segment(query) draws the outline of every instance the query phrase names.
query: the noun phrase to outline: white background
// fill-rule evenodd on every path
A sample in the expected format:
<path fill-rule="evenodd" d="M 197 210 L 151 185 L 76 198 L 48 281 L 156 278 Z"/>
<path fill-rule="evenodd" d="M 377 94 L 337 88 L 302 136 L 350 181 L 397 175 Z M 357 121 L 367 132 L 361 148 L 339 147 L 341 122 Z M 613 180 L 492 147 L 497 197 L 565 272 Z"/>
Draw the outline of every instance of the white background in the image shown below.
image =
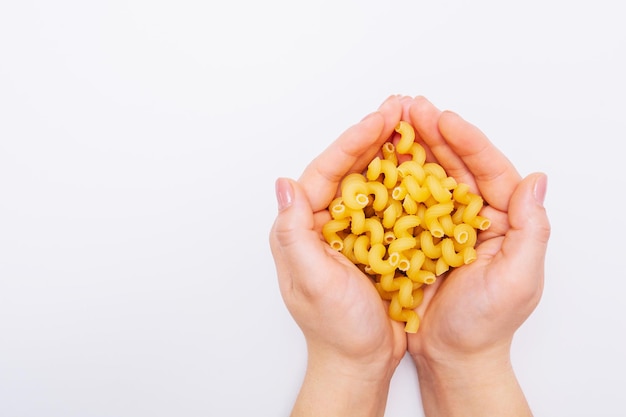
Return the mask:
<path fill-rule="evenodd" d="M 276 212 L 274 181 L 277 176 L 298 177 L 305 165 L 349 126 L 373 110 L 390 94 L 424 95 L 439 107 L 453 110 L 480 127 L 525 175 L 538 170 L 550 175 L 546 203 L 553 229 L 547 260 L 546 288 L 540 305 L 516 335 L 513 354 L 515 369 L 536 416 L 624 416 L 623 392 L 626 387 L 624 208 L 626 179 L 622 145 L 626 137 L 626 31 L 619 1 L 307 1 L 81 1 L 5 0 L 0 3 L 0 411 L 2 417 L 287 416 L 296 395 L 305 365 L 305 347 L 300 333 L 281 301 L 267 237 Z M 393 378 L 386 416 L 422 416 L 417 378 L 406 358 Z"/>

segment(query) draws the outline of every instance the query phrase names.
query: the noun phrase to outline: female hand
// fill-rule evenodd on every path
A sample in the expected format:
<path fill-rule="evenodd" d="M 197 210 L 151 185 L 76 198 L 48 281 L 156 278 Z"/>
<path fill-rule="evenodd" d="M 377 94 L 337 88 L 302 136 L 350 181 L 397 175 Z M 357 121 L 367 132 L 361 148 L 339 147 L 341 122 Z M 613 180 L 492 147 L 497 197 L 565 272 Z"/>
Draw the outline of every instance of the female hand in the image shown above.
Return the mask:
<path fill-rule="evenodd" d="M 551 229 L 543 205 L 546 188 L 546 176 L 537 172 L 522 179 L 512 164 L 487 138 L 481 131 L 452 112 L 441 112 L 423 97 L 418 97 L 404 106 L 420 140 L 429 151 L 430 158 L 435 158 L 457 182 L 468 183 L 487 203 L 481 214 L 491 219 L 491 228 L 479 234 L 476 261 L 451 271 L 428 290 L 418 312 L 422 319 L 419 332 L 408 335 L 408 350 L 417 365 L 424 405 L 428 415 L 472 416 L 472 405 L 476 406 L 476 415 L 529 415 L 529 411 L 510 366 L 510 347 L 513 335 L 538 304 L 543 290 L 544 260 Z M 517 406 L 516 413 L 508 414 L 503 410 L 512 410 Z M 495 403 L 486 398 L 501 398 Z"/>
<path fill-rule="evenodd" d="M 392 96 L 383 103 L 380 108 L 346 131 L 307 167 L 298 181 L 279 179 L 275 184 L 280 209 L 270 234 L 270 245 L 276 266 L 281 294 L 288 309 L 302 331 L 306 340 L 308 352 L 307 374 L 294 409 L 294 415 L 343 415 L 383 415 L 388 385 L 394 370 L 406 351 L 406 339 L 402 324 L 389 319 L 386 306 L 369 279 L 343 255 L 330 248 L 321 235 L 321 227 L 330 217 L 326 207 L 336 195 L 340 181 L 346 174 L 362 171 L 378 151 L 383 143 L 392 136 L 396 125 L 402 116 L 403 106 L 400 98 Z"/>

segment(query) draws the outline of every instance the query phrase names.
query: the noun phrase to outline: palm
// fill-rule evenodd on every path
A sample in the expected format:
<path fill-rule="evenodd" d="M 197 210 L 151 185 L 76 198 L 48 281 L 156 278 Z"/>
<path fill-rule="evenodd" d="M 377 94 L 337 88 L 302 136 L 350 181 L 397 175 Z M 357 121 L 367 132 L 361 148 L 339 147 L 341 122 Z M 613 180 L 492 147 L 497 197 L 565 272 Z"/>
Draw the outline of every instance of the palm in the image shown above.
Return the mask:
<path fill-rule="evenodd" d="M 328 287 L 333 289 L 328 296 L 329 305 L 338 306 L 343 312 L 339 320 L 334 319 L 333 327 L 339 328 L 334 342 L 343 344 L 345 351 L 351 351 L 353 355 L 381 352 L 381 349 L 393 352 L 393 356 L 399 360 L 406 350 L 406 339 L 404 335 L 404 324 L 396 322 L 390 319 L 387 313 L 388 306 L 380 297 L 369 278 L 365 275 L 343 255 L 326 246 L 328 256 L 324 265 L 320 270 L 325 271 L 325 276 L 329 278 Z M 328 332 L 327 324 L 323 331 Z M 349 332 L 342 331 L 350 328 Z"/>
<path fill-rule="evenodd" d="M 478 259 L 473 263 L 454 270 L 439 279 L 438 285 L 432 288 L 419 309 L 419 313 L 422 318 L 422 325 L 417 333 L 408 336 L 409 349 L 419 348 L 424 342 L 458 349 L 475 349 L 489 342 L 489 338 L 496 334 L 499 319 L 504 317 L 497 317 L 502 300 L 507 298 L 508 288 L 498 284 L 498 280 L 490 278 L 497 273 L 498 265 L 491 262 L 496 262 L 502 239 L 493 238 L 477 246 Z"/>

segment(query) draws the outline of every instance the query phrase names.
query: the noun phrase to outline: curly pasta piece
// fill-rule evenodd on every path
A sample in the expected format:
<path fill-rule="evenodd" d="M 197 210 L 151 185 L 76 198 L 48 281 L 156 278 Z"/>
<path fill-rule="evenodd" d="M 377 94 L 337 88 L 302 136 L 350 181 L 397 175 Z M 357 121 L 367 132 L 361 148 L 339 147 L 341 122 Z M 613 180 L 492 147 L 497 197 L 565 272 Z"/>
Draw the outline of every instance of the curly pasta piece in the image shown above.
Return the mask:
<path fill-rule="evenodd" d="M 385 246 L 381 243 L 378 243 L 371 246 L 368 256 L 368 262 L 371 267 L 373 271 L 379 274 L 386 274 L 393 273 L 396 268 L 387 261 L 383 259 L 386 252 Z"/>
<path fill-rule="evenodd" d="M 345 205 L 350 208 L 355 209 L 363 209 L 369 203 L 368 190 L 366 183 L 366 178 L 360 174 L 354 173 L 345 177 L 341 184 L 341 194 Z"/>
<path fill-rule="evenodd" d="M 382 218 L 382 222 L 383 226 L 387 229 L 392 229 L 396 221 L 403 213 L 403 209 L 402 205 L 398 200 L 392 199 L 390 202 L 388 199 L 388 205 L 383 212 Z"/>
<path fill-rule="evenodd" d="M 420 184 L 418 179 L 412 176 L 406 176 L 401 180 L 401 185 L 411 197 L 414 200 L 421 203 L 427 201 L 431 196 L 433 191 L 426 179 L 423 186 Z"/>
<path fill-rule="evenodd" d="M 443 259 L 446 263 L 448 265 L 452 267 L 458 267 L 464 264 L 464 258 L 462 254 L 456 252 L 453 241 L 449 238 L 447 238 L 442 240 L 441 245 L 441 250 L 442 254 L 440 259 Z"/>
<path fill-rule="evenodd" d="M 444 229 L 439 220 L 437 219 L 440 217 L 451 213 L 454 209 L 454 205 L 451 201 L 447 202 L 433 205 L 426 209 L 424 217 L 424 221 L 427 227 L 431 232 L 433 236 L 438 237 L 444 236 Z"/>
<path fill-rule="evenodd" d="M 415 136 L 415 132 L 412 126 L 408 122 L 404 121 L 400 121 L 395 128 L 395 131 L 400 134 L 400 139 L 396 145 L 396 149 L 399 154 L 408 154 L 411 148 L 414 143 Z"/>
<path fill-rule="evenodd" d="M 436 178 L 432 175 L 428 175 L 425 180 L 425 185 L 430 191 L 430 193 L 433 197 L 436 200 L 440 203 L 444 203 L 448 202 L 452 200 L 452 193 L 442 185 L 441 179 Z"/>
<path fill-rule="evenodd" d="M 356 241 L 358 237 L 357 235 L 351 233 L 346 236 L 343 240 L 343 246 L 340 252 L 349 259 L 353 263 L 358 263 L 359 261 L 354 252 L 354 246 Z"/>
<path fill-rule="evenodd" d="M 397 219 L 393 227 L 393 232 L 397 238 L 404 237 L 413 237 L 412 229 L 421 225 L 422 221 L 418 216 L 412 215 L 404 215 Z"/>
<path fill-rule="evenodd" d="M 387 206 L 387 202 L 389 198 L 389 193 L 387 188 L 379 182 L 369 181 L 366 184 L 368 195 L 375 195 L 372 204 L 372 208 L 376 211 L 380 211 L 384 210 Z"/>
<path fill-rule="evenodd" d="M 392 162 L 396 165 L 398 165 L 398 160 L 397 155 L 395 151 L 395 146 L 390 142 L 385 142 L 382 147 L 381 150 L 382 150 L 383 158 Z"/>
<path fill-rule="evenodd" d="M 397 169 L 400 178 L 413 177 L 419 184 L 423 184 L 426 177 L 426 172 L 423 167 L 423 165 L 413 160 L 409 160 L 400 164 Z"/>
<path fill-rule="evenodd" d="M 382 244 L 384 240 L 385 231 L 379 219 L 375 217 L 372 217 L 365 219 L 365 224 L 364 231 L 370 235 L 370 241 L 372 245 L 377 244 Z"/>
<path fill-rule="evenodd" d="M 346 229 L 350 223 L 350 219 L 339 219 L 341 220 L 332 219 L 325 224 L 322 229 L 322 234 L 331 247 L 336 250 L 341 251 L 343 247 L 343 239 L 337 233 Z"/>
<path fill-rule="evenodd" d="M 418 241 L 413 237 L 400 237 L 402 238 L 397 238 L 389 243 L 387 251 L 389 256 L 389 261 L 392 265 L 396 266 L 404 259 L 406 259 L 404 252 L 416 246 Z M 406 267 L 408 268 L 408 264 Z"/>
<path fill-rule="evenodd" d="M 395 163 L 389 160 L 376 157 L 369 163 L 366 173 L 366 178 L 371 181 L 376 181 L 381 175 L 384 177 L 382 184 L 389 189 L 394 187 L 397 182 L 398 175 L 397 166 Z"/>
<path fill-rule="evenodd" d="M 355 257 L 360 264 L 367 266 L 369 266 L 369 260 L 370 240 L 368 235 L 360 235 L 354 240 L 353 252 Z"/>

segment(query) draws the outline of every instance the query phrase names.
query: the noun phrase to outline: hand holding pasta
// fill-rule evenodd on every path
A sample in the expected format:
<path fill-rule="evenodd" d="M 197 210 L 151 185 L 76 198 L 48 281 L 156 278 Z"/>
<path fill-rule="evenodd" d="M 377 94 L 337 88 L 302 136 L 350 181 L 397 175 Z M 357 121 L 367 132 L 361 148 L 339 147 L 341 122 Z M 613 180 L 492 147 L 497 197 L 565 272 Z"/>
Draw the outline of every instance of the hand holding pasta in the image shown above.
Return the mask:
<path fill-rule="evenodd" d="M 416 365 L 426 415 L 465 416 L 531 416 L 530 411 L 511 365 L 510 352 L 514 334 L 538 304 L 543 290 L 544 261 L 551 228 L 542 202 L 546 191 L 546 175 L 536 172 L 522 178 L 511 162 L 487 137 L 482 131 L 453 112 L 440 110 L 423 97 L 417 97 L 410 102 L 402 116 L 415 127 L 416 135 L 427 150 L 429 159 L 438 160 L 448 173 L 480 194 L 486 203 L 481 212 L 491 223 L 488 230 L 477 234 L 476 261 L 452 270 L 425 291 L 424 301 L 417 309 L 422 319 L 419 333 L 407 334 L 408 350 Z"/>
<path fill-rule="evenodd" d="M 368 278 L 342 254 L 332 249 L 322 238 L 321 229 L 331 216 L 326 208 L 337 192 L 341 178 L 351 173 L 363 171 L 381 146 L 393 133 L 403 111 L 401 100 L 393 95 L 383 103 L 379 109 L 345 131 L 308 165 L 297 181 L 283 178 L 277 180 L 276 187 L 279 210 L 270 234 L 270 244 L 276 267 L 280 291 L 286 306 L 305 336 L 308 356 L 306 375 L 292 415 L 325 415 L 383 415 L 392 373 L 406 354 L 407 340 L 402 324 L 389 318 L 385 304 Z M 375 227 L 364 218 L 363 228 Z"/>
<path fill-rule="evenodd" d="M 322 234 L 332 248 L 342 253 L 372 279 L 381 297 L 390 302 L 388 313 L 392 319 L 405 323 L 405 332 L 417 333 L 420 320 L 415 310 L 422 302 L 424 286 L 434 283 L 437 277 L 452 268 L 473 262 L 476 258 L 477 230 L 486 230 L 491 222 L 479 214 L 484 202 L 480 196 L 471 192 L 467 184 L 460 184 L 446 173 L 442 166 L 434 162 L 426 162 L 426 150 L 416 141 L 414 127 L 408 121 L 400 121 L 394 129 L 400 136 L 396 146 L 391 140 L 382 144 L 381 155 L 372 159 L 364 173 L 352 173 L 343 179 L 340 186 L 340 195 L 331 202 L 328 208 L 332 218 L 323 227 Z"/>

